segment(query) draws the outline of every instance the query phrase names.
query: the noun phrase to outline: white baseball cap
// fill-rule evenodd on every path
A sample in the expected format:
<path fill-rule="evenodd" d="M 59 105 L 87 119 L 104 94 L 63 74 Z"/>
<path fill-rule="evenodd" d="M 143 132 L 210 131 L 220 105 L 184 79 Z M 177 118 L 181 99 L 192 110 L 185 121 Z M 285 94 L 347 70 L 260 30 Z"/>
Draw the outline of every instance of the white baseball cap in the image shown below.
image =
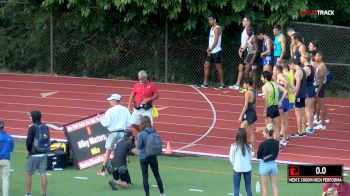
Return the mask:
<path fill-rule="evenodd" d="M 107 99 L 108 101 L 115 100 L 120 101 L 121 97 L 121 95 L 117 94 L 113 94 L 108 98 Z"/>

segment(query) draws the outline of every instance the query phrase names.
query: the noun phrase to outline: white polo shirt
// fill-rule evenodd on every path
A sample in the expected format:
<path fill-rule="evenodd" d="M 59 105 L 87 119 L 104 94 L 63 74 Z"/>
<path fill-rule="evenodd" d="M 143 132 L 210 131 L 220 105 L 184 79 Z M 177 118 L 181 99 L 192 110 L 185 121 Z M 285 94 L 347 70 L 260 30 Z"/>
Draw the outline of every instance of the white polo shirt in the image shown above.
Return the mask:
<path fill-rule="evenodd" d="M 126 107 L 119 105 L 115 105 L 107 110 L 104 116 L 101 120 L 101 124 L 105 127 L 111 132 L 111 131 L 124 130 L 129 127 L 131 126 L 131 116 L 130 112 Z"/>

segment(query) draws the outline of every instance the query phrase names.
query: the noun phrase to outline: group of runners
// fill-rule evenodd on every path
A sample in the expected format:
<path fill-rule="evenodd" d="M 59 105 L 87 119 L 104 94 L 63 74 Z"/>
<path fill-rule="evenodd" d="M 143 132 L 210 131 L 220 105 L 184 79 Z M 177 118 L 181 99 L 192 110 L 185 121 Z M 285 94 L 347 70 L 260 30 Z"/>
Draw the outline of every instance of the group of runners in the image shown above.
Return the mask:
<path fill-rule="evenodd" d="M 323 61 L 324 55 L 319 49 L 320 42 L 316 41 L 311 41 L 307 47 L 302 34 L 291 29 L 287 29 L 286 33 L 288 36 L 284 35 L 281 25 L 274 25 L 272 31 L 274 38 L 269 37 L 264 31 L 260 29 L 254 30 L 251 18 L 246 16 L 242 21 L 243 30 L 241 36 L 241 42 L 238 52 L 240 61 L 238 67 L 238 74 L 236 84 L 227 87 L 245 94 L 244 106 L 238 120 L 242 122 L 241 127 L 247 129 L 249 141 L 254 145 L 254 137 L 253 130 L 257 117 L 255 108 L 257 95 L 263 97 L 265 101 L 264 106 L 265 110 L 265 124 L 272 124 L 275 131 L 274 138 L 280 141 L 281 146 L 287 146 L 290 137 L 306 137 L 317 130 L 326 130 L 326 125 L 329 121 L 324 102 L 325 94 L 325 90 L 331 78 L 331 74 Z M 222 30 L 218 24 L 218 18 L 214 15 L 207 18 L 210 26 L 209 43 L 207 50 L 207 57 L 204 64 L 204 82 L 196 87 L 201 88 L 209 88 L 208 78 L 211 63 L 215 64 L 219 78 L 219 85 L 216 89 L 225 89 L 224 76 L 222 69 L 221 58 L 221 54 Z M 288 120 L 288 114 L 290 110 L 294 110 L 297 124 L 297 130 L 293 133 L 289 133 Z M 264 67 L 260 78 L 263 84 L 261 90 L 257 88 L 257 70 L 260 64 Z M 286 60 L 287 52 L 287 39 L 291 39 L 289 49 L 290 55 L 290 59 Z M 257 62 L 258 54 L 261 58 L 261 62 Z M 261 53 L 259 50 L 259 44 L 261 44 Z"/>

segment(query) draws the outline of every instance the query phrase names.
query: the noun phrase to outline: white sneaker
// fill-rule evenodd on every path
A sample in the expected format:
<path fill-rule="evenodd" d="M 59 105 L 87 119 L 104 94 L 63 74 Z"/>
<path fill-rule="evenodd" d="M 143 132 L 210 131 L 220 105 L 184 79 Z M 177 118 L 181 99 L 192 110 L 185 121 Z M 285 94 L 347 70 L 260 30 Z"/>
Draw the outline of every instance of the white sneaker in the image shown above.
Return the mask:
<path fill-rule="evenodd" d="M 326 130 L 326 126 L 324 126 L 321 124 L 320 124 L 316 126 L 315 125 L 314 129 L 319 130 Z"/>
<path fill-rule="evenodd" d="M 325 119 L 325 123 L 327 123 L 327 124 L 331 121 L 328 119 L 329 118 Z"/>
<path fill-rule="evenodd" d="M 285 146 L 287 146 L 287 142 L 282 140 L 280 140 L 280 145 Z"/>
<path fill-rule="evenodd" d="M 256 94 L 260 97 L 264 98 L 264 94 L 262 92 L 260 93 Z"/>
<path fill-rule="evenodd" d="M 321 121 L 319 121 L 316 119 L 314 119 L 313 122 L 314 125 L 317 125 L 321 123 Z"/>
<path fill-rule="evenodd" d="M 228 89 L 239 90 L 239 86 L 237 85 L 233 85 L 228 87 L 230 88 Z"/>

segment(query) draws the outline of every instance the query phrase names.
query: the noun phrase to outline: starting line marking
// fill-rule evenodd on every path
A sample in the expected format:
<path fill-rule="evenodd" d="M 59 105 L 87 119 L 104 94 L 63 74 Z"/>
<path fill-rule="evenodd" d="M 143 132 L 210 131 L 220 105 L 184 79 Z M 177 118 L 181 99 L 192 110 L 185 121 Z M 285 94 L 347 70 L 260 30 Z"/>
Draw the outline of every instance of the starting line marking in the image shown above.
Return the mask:
<path fill-rule="evenodd" d="M 204 192 L 204 190 L 198 189 L 188 189 L 189 191 L 198 192 Z"/>
<path fill-rule="evenodd" d="M 54 91 L 52 92 L 40 93 L 40 95 L 41 97 L 46 98 L 47 97 L 55 94 L 59 92 L 55 91 Z"/>
<path fill-rule="evenodd" d="M 87 180 L 89 178 L 85 177 L 81 177 L 77 176 L 73 178 L 81 180 Z"/>

